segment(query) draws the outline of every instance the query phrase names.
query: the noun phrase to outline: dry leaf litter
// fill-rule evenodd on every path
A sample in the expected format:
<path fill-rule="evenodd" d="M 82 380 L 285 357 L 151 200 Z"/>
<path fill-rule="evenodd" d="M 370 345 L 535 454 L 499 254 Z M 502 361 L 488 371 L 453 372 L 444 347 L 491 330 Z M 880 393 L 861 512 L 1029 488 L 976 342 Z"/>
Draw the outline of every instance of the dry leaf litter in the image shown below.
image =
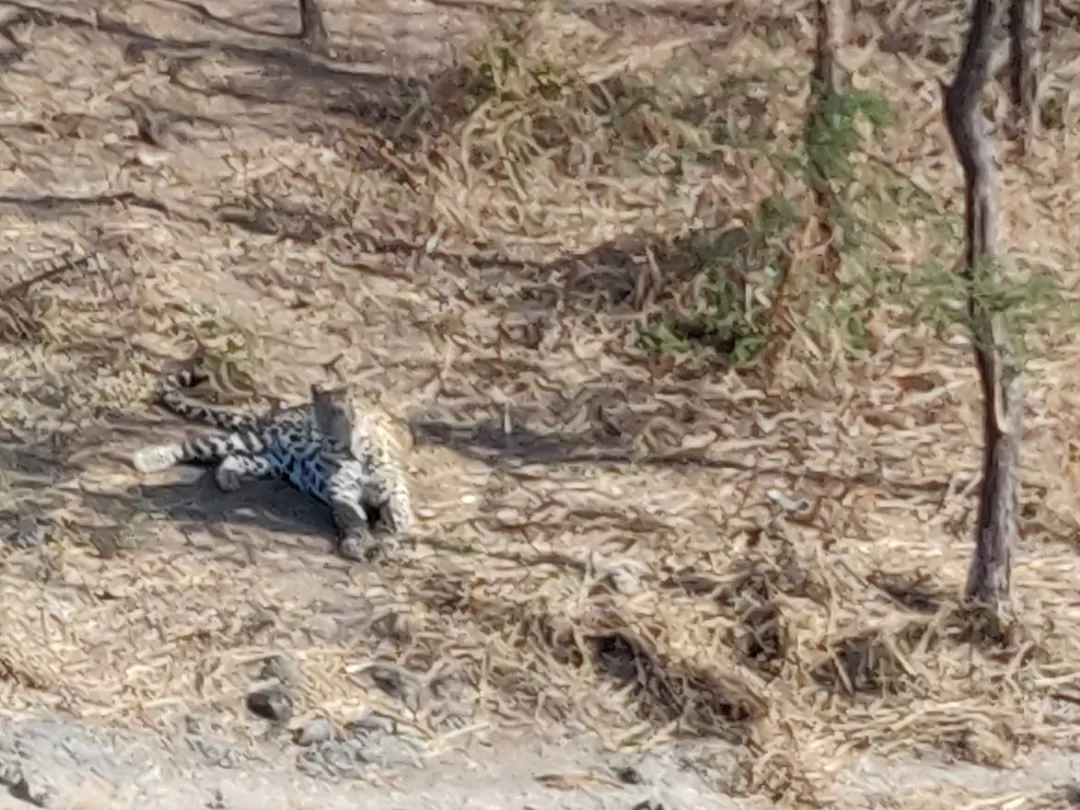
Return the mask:
<path fill-rule="evenodd" d="M 328 2 L 328 21 L 367 72 L 282 57 L 282 43 L 141 2 L 98 13 L 73 0 L 12 23 L 21 68 L 0 78 L 9 103 L 0 121 L 4 171 L 0 410 L 0 512 L 25 542 L 7 544 L 0 573 L 0 707 L 13 716 L 50 708 L 119 725 L 175 729 L 193 715 L 212 714 L 221 732 L 241 738 L 262 733 L 243 702 L 268 660 L 283 655 L 293 663 L 301 719 L 324 715 L 340 726 L 376 712 L 434 751 L 501 728 L 588 729 L 621 748 L 688 736 L 727 739 L 745 753 L 730 785 L 779 797 L 826 787 L 836 763 L 859 754 L 930 754 L 1010 766 L 1032 745 L 1074 748 L 1080 685 L 1080 564 L 1076 555 L 1077 397 L 1069 339 L 1048 334 L 1030 371 L 1024 459 L 1024 538 L 1014 577 L 1022 633 L 999 652 L 969 642 L 954 619 L 970 553 L 980 442 L 978 388 L 967 347 L 905 324 L 884 304 L 868 324 L 869 356 L 858 361 L 799 327 L 761 369 L 736 374 L 702 353 L 650 358 L 636 340 L 648 314 L 691 301 L 695 280 L 677 275 L 675 247 L 690 234 L 747 224 L 761 199 L 779 193 L 802 205 L 806 192 L 760 150 L 737 148 L 649 104 L 604 117 L 601 97 L 655 84 L 663 96 L 687 99 L 728 86 L 720 113 L 740 126 L 759 116 L 780 143 L 799 138 L 813 22 L 812 6 L 612 7 L 530 11 L 513 59 L 498 51 L 496 19 L 479 7 L 414 12 L 390 0 L 363 12 Z M 154 433 L 179 431 L 146 404 L 161 367 L 200 348 L 229 361 L 219 393 L 296 402 L 334 363 L 410 424 L 418 442 L 410 461 L 421 525 L 406 562 L 390 569 L 352 566 L 331 556 L 327 519 L 270 484 L 227 498 L 192 479 L 140 481 L 123 458 Z M 940 117 L 938 85 L 953 67 L 964 4 L 890 4 L 889 31 L 930 31 L 911 52 L 885 50 L 884 7 L 864 4 L 843 57 L 858 88 L 887 96 L 901 124 L 866 148 L 884 176 L 903 176 L 961 217 L 960 175 Z M 1055 272 L 1071 292 L 1077 155 L 1067 106 L 1024 159 L 1003 168 L 1002 245 Z M 890 221 L 889 272 L 909 273 L 942 245 L 924 222 Z M 1045 93 L 1066 99 L 1080 34 L 1060 31 L 1047 57 Z M 489 64 L 484 102 L 470 107 L 466 53 Z M 140 135 L 135 105 L 157 122 L 159 146 Z"/>

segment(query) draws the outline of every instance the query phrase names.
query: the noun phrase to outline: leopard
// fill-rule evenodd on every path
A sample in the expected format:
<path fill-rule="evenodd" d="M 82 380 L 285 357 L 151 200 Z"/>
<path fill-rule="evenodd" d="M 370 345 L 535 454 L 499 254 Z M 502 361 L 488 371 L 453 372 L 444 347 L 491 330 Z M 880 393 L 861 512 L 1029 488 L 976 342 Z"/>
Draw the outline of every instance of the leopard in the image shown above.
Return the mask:
<path fill-rule="evenodd" d="M 211 435 L 188 434 L 178 442 L 147 445 L 134 452 L 131 461 L 136 470 L 145 473 L 163 470 L 183 463 L 214 467 L 214 482 L 224 493 L 238 490 L 246 479 L 279 479 L 330 508 L 338 554 L 349 560 L 368 562 L 401 558 L 401 539 L 413 528 L 414 518 L 410 488 L 403 461 L 412 448 L 411 435 L 401 429 L 401 423 L 348 383 L 334 386 L 311 384 L 307 403 L 263 414 L 189 399 L 186 393 L 211 378 L 205 370 L 189 366 L 164 377 L 155 395 L 157 405 L 191 423 L 207 425 L 219 431 Z"/>

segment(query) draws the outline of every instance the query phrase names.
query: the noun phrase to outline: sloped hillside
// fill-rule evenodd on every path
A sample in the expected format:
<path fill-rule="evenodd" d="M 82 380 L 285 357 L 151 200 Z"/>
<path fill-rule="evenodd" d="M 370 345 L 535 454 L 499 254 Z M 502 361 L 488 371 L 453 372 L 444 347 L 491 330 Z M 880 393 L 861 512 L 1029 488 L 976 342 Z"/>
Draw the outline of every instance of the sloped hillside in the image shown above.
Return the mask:
<path fill-rule="evenodd" d="M 972 544 L 980 433 L 979 389 L 961 332 L 937 336 L 934 284 L 961 253 L 961 177 L 940 116 L 938 82 L 951 77 L 967 9 L 961 2 L 862 4 L 842 56 L 855 88 L 829 142 L 847 214 L 839 279 L 827 283 L 809 213 L 805 132 L 814 7 L 788 3 L 514 5 L 432 0 L 325 0 L 332 54 L 312 55 L 296 39 L 296 8 L 276 2 L 60 2 L 4 5 L 0 185 L 0 528 L 11 536 L 0 549 L 0 709 L 13 716 L 51 712 L 169 736 L 200 728 L 234 744 L 285 739 L 325 716 L 339 732 L 296 755 L 349 777 L 426 752 L 482 746 L 512 734 L 591 734 L 615 751 L 707 742 L 692 758 L 711 791 L 784 802 L 837 800 L 855 763 L 919 755 L 936 761 L 1013 767 L 1034 749 L 1074 750 L 1080 671 L 1080 559 L 1075 545 L 1077 361 L 1069 330 L 1048 316 L 1032 324 L 1024 463 L 1024 541 L 1015 575 L 1021 631 L 1004 650 L 972 643 L 953 619 Z M 401 566 L 364 568 L 334 557 L 325 512 L 272 481 L 224 496 L 194 470 L 142 478 L 125 461 L 138 445 L 182 429 L 147 404 L 160 372 L 199 349 L 222 364 L 221 397 L 294 403 L 334 369 L 358 381 L 411 426 L 419 529 Z M 1002 149 L 1002 242 L 1020 274 L 1056 280 L 1066 300 L 1075 286 L 1077 119 L 1070 88 L 1080 40 L 1063 7 L 1049 6 L 1041 136 L 1024 158 Z M 998 783 L 974 777 L 946 794 L 917 782 L 890 793 L 898 808 L 1009 798 Z M 248 710 L 248 695 L 276 684 L 288 700 L 278 729 Z M 997 86 L 988 111 L 1002 121 L 1006 95 Z"/>

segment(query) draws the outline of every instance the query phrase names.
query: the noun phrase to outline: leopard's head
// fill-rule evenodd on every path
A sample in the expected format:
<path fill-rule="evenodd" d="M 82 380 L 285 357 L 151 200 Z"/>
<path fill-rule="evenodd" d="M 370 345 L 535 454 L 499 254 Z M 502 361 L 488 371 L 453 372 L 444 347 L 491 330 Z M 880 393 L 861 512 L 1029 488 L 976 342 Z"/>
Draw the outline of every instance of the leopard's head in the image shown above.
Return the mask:
<path fill-rule="evenodd" d="M 376 440 L 397 457 L 403 457 L 411 452 L 413 445 L 412 433 L 407 426 L 374 400 L 364 396 L 352 383 L 331 387 L 311 386 L 314 420 L 318 429 L 329 439 L 352 447 L 357 439 Z"/>

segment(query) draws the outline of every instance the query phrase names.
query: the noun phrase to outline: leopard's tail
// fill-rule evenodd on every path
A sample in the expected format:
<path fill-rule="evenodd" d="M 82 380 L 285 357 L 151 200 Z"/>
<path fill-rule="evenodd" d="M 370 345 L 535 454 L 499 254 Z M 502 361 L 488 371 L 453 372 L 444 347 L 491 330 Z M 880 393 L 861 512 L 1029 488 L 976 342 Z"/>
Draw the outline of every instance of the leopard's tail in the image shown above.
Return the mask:
<path fill-rule="evenodd" d="M 184 390 L 193 388 L 210 379 L 210 375 L 198 367 L 186 367 L 166 377 L 159 388 L 156 399 L 159 405 L 190 422 L 201 423 L 227 431 L 256 431 L 261 421 L 259 416 L 223 406 L 189 400 L 184 394 Z"/>
<path fill-rule="evenodd" d="M 157 472 L 181 463 L 215 464 L 231 456 L 264 456 L 269 448 L 264 438 L 256 433 L 243 431 L 229 433 L 223 436 L 195 436 L 186 438 L 179 442 L 147 446 L 136 451 L 132 456 L 132 465 L 141 472 Z"/>

